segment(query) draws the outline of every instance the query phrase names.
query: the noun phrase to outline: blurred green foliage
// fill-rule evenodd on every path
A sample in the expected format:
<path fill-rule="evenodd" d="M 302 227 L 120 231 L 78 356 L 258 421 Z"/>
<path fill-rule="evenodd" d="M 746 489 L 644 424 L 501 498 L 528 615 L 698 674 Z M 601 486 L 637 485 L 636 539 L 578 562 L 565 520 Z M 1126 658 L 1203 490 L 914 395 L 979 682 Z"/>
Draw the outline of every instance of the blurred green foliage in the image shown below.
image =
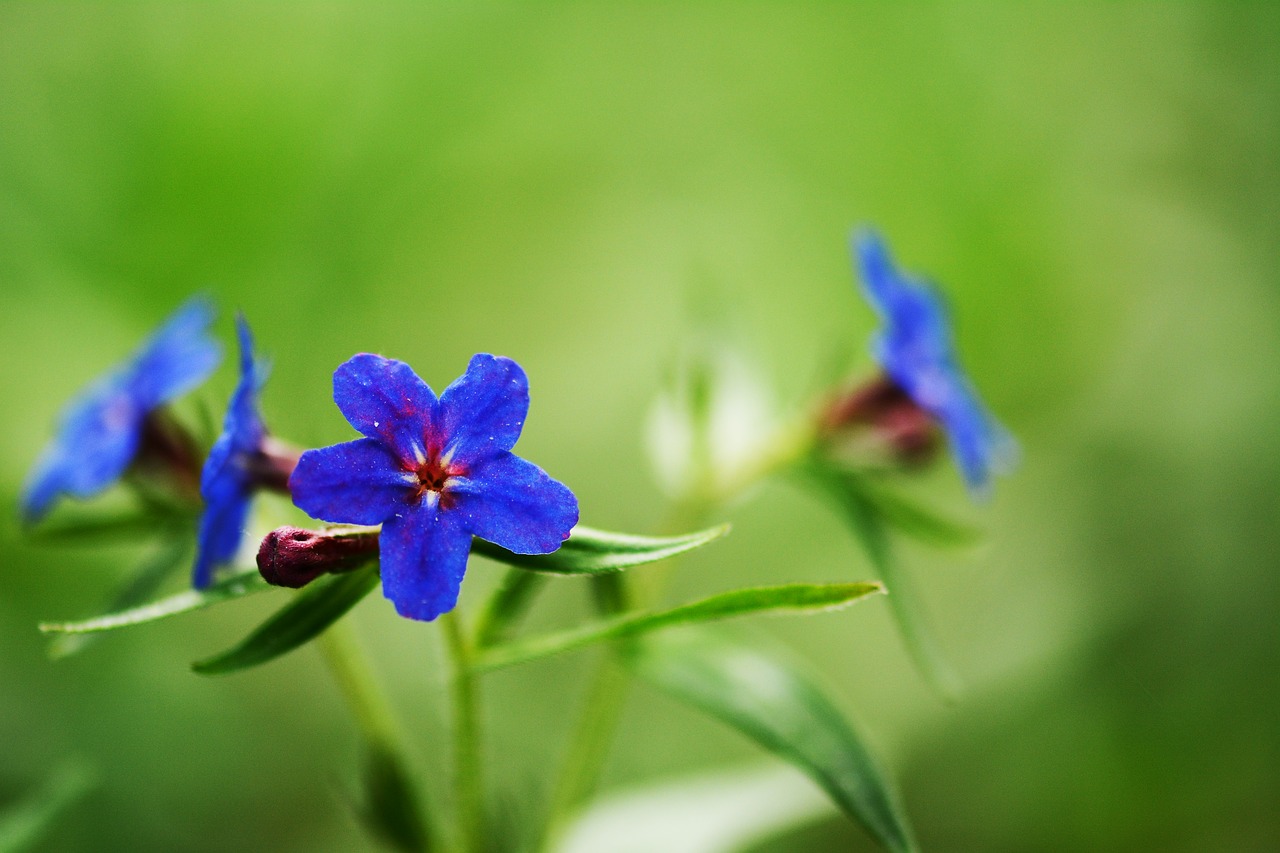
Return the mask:
<path fill-rule="evenodd" d="M 347 805 L 359 764 L 357 735 L 312 651 L 230 679 L 197 679 L 186 665 L 237 640 L 273 606 L 255 600 L 110 638 L 72 659 L 49 663 L 37 620 L 91 615 L 138 552 L 124 545 L 86 553 L 24 544 L 15 522 L 14 497 L 64 401 L 195 289 L 246 313 L 275 365 L 263 404 L 275 432 L 310 447 L 350 436 L 328 395 L 331 369 L 360 349 L 403 358 L 438 386 L 481 350 L 517 357 L 531 376 L 534 403 L 520 452 L 576 488 L 588 525 L 654 530 L 662 508 L 643 461 L 642 423 L 665 358 L 678 349 L 689 288 L 711 281 L 783 400 L 801 401 L 840 341 L 862 347 L 873 317 L 854 295 L 844 239 L 853 223 L 877 222 L 906 268 L 931 273 L 953 300 L 965 360 L 988 401 L 1024 444 L 1024 465 L 971 520 L 990 529 L 989 545 L 971 557 L 902 549 L 968 691 L 959 706 L 942 706 L 914 673 L 881 602 L 842 615 L 767 625 L 824 669 L 898 774 L 923 847 L 932 850 L 1273 850 L 1280 846 L 1280 665 L 1280 429 L 1280 7 L 1266 3 L 1064 7 L 810 4 L 546 5 L 9 3 L 0 6 L 0 423 L 0 805 L 18 800 L 69 754 L 100 766 L 102 787 L 68 812 L 46 849 L 338 851 L 366 844 Z M 670 595 L 676 601 L 740 584 L 865 579 L 871 572 L 835 517 L 782 483 L 734 511 L 735 535 L 687 561 Z M 493 770 L 513 824 L 525 819 L 557 758 L 591 657 L 573 655 L 486 677 Z M 440 801 L 441 667 L 434 630 L 401 620 L 375 595 L 356 611 L 356 626 L 394 697 L 432 803 Z M 611 786 L 751 757 L 747 742 L 648 690 L 636 691 L 606 781 Z M 546 626 L 586 609 L 585 589 L 566 578 L 534 617 Z M 864 837 L 833 823 L 778 849 L 861 849 Z M 934 505 L 965 500 L 951 472 L 922 483 Z M 473 603 L 500 570 L 475 559 L 463 598 Z M 201 396 L 217 413 L 235 380 L 228 364 Z"/>

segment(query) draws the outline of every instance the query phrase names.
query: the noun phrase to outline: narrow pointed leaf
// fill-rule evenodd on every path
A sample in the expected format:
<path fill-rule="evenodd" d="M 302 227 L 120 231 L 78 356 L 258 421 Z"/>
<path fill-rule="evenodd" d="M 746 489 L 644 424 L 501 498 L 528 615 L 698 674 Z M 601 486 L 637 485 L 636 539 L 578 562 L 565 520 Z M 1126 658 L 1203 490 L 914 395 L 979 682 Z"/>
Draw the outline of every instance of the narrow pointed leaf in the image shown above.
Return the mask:
<path fill-rule="evenodd" d="M 158 525 L 172 524 L 174 520 L 172 512 L 130 510 L 116 513 L 78 516 L 44 524 L 29 531 L 28 535 L 31 540 L 42 543 L 61 545 L 78 545 L 98 547 L 108 544 L 142 540 L 154 534 Z"/>
<path fill-rule="evenodd" d="M 18 801 L 0 806 L 0 852 L 15 853 L 33 848 L 43 840 L 65 810 L 89 792 L 97 784 L 96 775 L 88 766 L 73 762 L 64 765 L 55 770 L 42 786 Z"/>
<path fill-rule="evenodd" d="M 916 849 L 906 817 L 890 781 L 858 734 L 821 687 L 792 663 L 730 641 L 704 629 L 688 629 L 647 636 L 633 644 L 626 659 L 639 676 L 670 695 L 728 724 L 812 777 L 843 811 L 862 824 L 881 845 L 894 853 L 905 853 Z"/>
<path fill-rule="evenodd" d="M 160 547 L 139 565 L 115 594 L 107 608 L 109 612 L 119 612 L 137 606 L 151 598 L 164 582 L 185 562 L 191 546 L 185 537 L 176 537 L 160 543 Z M 49 646 L 48 653 L 52 659 L 61 659 L 82 650 L 99 636 L 90 632 L 64 632 L 55 637 Z"/>
<path fill-rule="evenodd" d="M 266 663 L 310 641 L 347 613 L 377 585 L 379 576 L 374 566 L 324 577 L 303 588 L 285 607 L 278 611 L 236 646 L 218 655 L 192 664 L 192 670 L 205 675 L 225 674 Z"/>
<path fill-rule="evenodd" d="M 568 630 L 541 635 L 491 648 L 480 653 L 475 664 L 477 670 L 484 671 L 521 663 L 603 641 L 630 637 L 673 626 L 711 621 L 764 612 L 811 612 L 841 608 L 867 596 L 883 592 L 883 588 L 878 582 L 835 584 L 797 584 L 736 590 L 664 611 L 627 615 Z"/>
<path fill-rule="evenodd" d="M 925 544 L 941 548 L 961 548 L 973 546 L 983 540 L 982 531 L 942 516 L 932 509 L 923 506 L 888 488 L 864 479 L 860 485 L 861 491 L 882 517 L 886 523 L 905 535 L 912 537 Z"/>
<path fill-rule="evenodd" d="M 473 540 L 473 552 L 498 561 L 527 570 L 564 575 L 588 575 L 620 571 L 627 568 L 666 559 L 698 548 L 727 534 L 729 526 L 723 525 L 686 535 L 671 537 L 650 537 L 601 531 L 579 525 L 557 551 L 543 555 L 518 555 L 481 539 Z"/>
<path fill-rule="evenodd" d="M 263 581 L 257 569 L 243 571 L 225 578 L 204 590 L 188 590 L 150 603 L 86 620 L 77 621 L 40 623 L 39 628 L 42 632 L 77 634 L 106 631 L 148 623 L 208 607 L 218 603 L 277 588 Z"/>
<path fill-rule="evenodd" d="M 511 568 L 507 570 L 499 586 L 490 597 L 476 620 L 474 629 L 475 643 L 478 648 L 485 648 L 506 640 L 515 632 L 520 620 L 538 593 L 549 580 L 548 575 Z"/>
<path fill-rule="evenodd" d="M 859 486 L 859 479 L 817 460 L 802 470 L 809 481 L 833 504 L 865 552 L 887 588 L 890 606 L 908 651 L 921 675 L 942 698 L 952 702 L 961 692 L 960 681 L 942 654 L 924 617 L 922 602 L 908 574 L 902 570 L 892 556 L 885 517 L 879 508 Z"/>

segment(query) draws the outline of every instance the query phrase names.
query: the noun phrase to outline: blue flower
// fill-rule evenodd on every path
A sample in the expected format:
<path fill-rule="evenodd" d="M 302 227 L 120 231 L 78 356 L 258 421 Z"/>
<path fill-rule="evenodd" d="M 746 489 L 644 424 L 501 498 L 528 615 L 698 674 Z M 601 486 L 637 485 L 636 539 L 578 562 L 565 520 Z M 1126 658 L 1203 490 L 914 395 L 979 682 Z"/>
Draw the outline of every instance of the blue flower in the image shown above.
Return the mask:
<path fill-rule="evenodd" d="M 261 483 L 256 460 L 261 456 L 266 430 L 258 409 L 258 395 L 266 377 L 266 370 L 255 362 L 252 336 L 243 315 L 236 317 L 240 351 L 240 379 L 229 403 L 222 432 L 210 451 L 202 471 L 200 491 L 205 503 L 198 534 L 197 551 L 193 572 L 193 585 L 198 589 L 207 587 L 211 581 L 214 567 L 230 560 L 238 549 L 252 497 Z"/>
<path fill-rule="evenodd" d="M 215 314 L 211 305 L 205 298 L 193 298 L 177 310 L 129 359 L 84 390 L 64 409 L 56 436 L 47 447 L 28 480 L 21 498 L 21 513 L 28 524 L 44 516 L 60 494 L 86 499 L 104 490 L 125 472 L 140 448 L 148 415 L 165 403 L 196 387 L 212 373 L 221 359 L 221 346 L 206 334 Z"/>
<path fill-rule="evenodd" d="M 928 283 L 903 274 L 896 268 L 885 244 L 874 231 L 863 229 L 854 238 L 854 251 L 860 268 L 865 294 L 885 324 L 872 343 L 873 354 L 887 374 L 914 402 L 941 423 L 967 485 L 976 493 L 986 492 L 993 471 L 1003 473 L 1013 466 L 1017 456 L 1017 443 L 981 403 L 974 388 L 958 364 L 952 340 L 950 324 L 941 295 Z"/>
<path fill-rule="evenodd" d="M 382 526 L 379 539 L 383 591 L 403 617 L 430 621 L 455 606 L 474 534 L 521 555 L 555 552 L 578 520 L 578 503 L 572 492 L 539 468 L 509 452 L 521 434 L 530 397 L 525 373 L 515 361 L 486 354 L 475 354 L 464 373 L 439 396 L 403 362 L 360 353 L 341 365 L 334 373 L 334 400 L 346 418 L 365 438 L 303 453 L 289 483 L 295 504 L 315 518 L 338 523 Z"/>

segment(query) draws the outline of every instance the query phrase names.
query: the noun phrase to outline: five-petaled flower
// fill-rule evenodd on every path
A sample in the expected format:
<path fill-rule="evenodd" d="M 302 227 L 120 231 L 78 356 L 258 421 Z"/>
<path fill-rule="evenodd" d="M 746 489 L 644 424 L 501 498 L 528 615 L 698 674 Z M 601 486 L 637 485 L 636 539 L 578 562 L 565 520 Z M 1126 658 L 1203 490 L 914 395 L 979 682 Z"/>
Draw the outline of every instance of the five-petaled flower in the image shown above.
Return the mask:
<path fill-rule="evenodd" d="M 578 520 L 578 503 L 572 492 L 538 467 L 510 453 L 520 435 L 530 403 L 524 370 L 510 359 L 483 354 L 473 356 L 465 373 L 439 396 L 405 363 L 370 354 L 357 354 L 334 372 L 334 400 L 348 421 L 365 438 L 303 453 L 289 483 L 294 503 L 315 518 L 338 523 L 381 525 L 379 544 L 383 590 L 402 616 L 429 621 L 454 608 L 474 535 L 521 555 L 555 552 Z"/>
<path fill-rule="evenodd" d="M 967 376 L 959 367 L 953 345 L 949 320 L 940 294 L 929 284 L 899 272 L 879 235 L 868 229 L 855 234 L 854 250 L 860 269 L 865 294 L 885 324 L 872 343 L 873 354 L 891 380 L 917 404 L 942 425 L 968 487 L 979 495 L 987 489 L 992 472 L 1006 472 L 1017 458 L 1017 443 L 983 406 Z"/>
<path fill-rule="evenodd" d="M 240 378 L 229 402 L 222 433 L 212 447 L 203 467 L 200 488 L 205 507 L 201 518 L 192 583 L 197 589 L 208 587 L 217 566 L 230 560 L 238 550 L 253 494 L 264 487 L 287 492 L 287 481 L 298 455 L 269 437 L 259 411 L 259 396 L 267 371 L 255 357 L 252 335 L 243 316 L 237 316 L 237 328 L 240 350 Z"/>
<path fill-rule="evenodd" d="M 60 494 L 86 499 L 104 490 L 123 474 L 147 442 L 170 445 L 155 449 L 185 454 L 187 449 L 173 446 L 173 440 L 152 415 L 162 405 L 199 385 L 214 371 L 221 358 L 221 346 L 207 335 L 214 313 L 207 299 L 193 298 L 177 310 L 131 357 L 85 389 L 64 409 L 57 432 L 29 477 L 21 498 L 21 511 L 26 522 L 34 522 L 46 514 Z"/>

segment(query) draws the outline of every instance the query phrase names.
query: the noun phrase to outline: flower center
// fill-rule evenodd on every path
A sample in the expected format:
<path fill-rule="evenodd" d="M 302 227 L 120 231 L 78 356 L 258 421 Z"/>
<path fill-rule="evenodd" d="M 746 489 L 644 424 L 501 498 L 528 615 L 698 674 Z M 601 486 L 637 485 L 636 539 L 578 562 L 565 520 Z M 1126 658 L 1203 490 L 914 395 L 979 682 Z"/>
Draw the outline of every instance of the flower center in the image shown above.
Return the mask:
<path fill-rule="evenodd" d="M 418 468 L 417 473 L 421 486 L 426 490 L 435 491 L 442 491 L 449 477 L 449 471 L 435 459 L 430 459 Z"/>
<path fill-rule="evenodd" d="M 446 502 L 448 489 L 451 478 L 466 475 L 462 466 L 451 463 L 432 453 L 428 458 L 414 469 L 419 485 L 415 498 L 431 500 L 438 499 Z"/>

